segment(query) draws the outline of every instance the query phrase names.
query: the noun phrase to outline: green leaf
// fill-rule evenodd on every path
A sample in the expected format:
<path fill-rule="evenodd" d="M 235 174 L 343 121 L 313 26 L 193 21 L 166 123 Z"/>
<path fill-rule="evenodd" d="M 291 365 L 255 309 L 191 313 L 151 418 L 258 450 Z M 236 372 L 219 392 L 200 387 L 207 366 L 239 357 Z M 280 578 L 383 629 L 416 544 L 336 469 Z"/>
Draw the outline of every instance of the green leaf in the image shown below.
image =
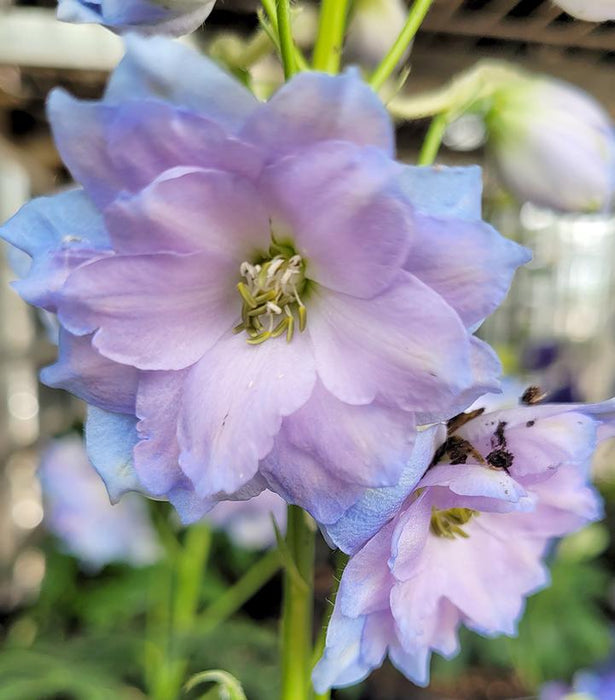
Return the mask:
<path fill-rule="evenodd" d="M 227 672 L 222 670 L 212 670 L 196 674 L 185 684 L 185 691 L 188 692 L 198 685 L 205 683 L 214 683 L 218 685 L 218 690 L 219 700 L 247 700 L 246 696 L 240 683 L 236 678 Z"/>

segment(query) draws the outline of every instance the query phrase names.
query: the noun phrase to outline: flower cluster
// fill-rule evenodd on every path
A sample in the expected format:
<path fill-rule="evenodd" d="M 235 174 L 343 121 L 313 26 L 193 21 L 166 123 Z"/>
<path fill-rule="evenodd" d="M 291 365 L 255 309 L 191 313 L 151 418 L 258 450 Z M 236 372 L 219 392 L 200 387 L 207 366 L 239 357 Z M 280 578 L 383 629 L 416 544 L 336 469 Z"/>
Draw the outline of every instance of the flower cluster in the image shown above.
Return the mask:
<path fill-rule="evenodd" d="M 101 102 L 81 102 L 58 90 L 49 99 L 50 120 L 61 155 L 83 188 L 33 202 L 5 226 L 1 235 L 33 257 L 30 271 L 16 286 L 27 301 L 57 314 L 60 323 L 59 362 L 42 373 L 45 383 L 70 390 L 91 404 L 87 430 L 90 454 L 114 498 L 133 488 L 171 500 L 186 523 L 201 517 L 217 500 L 249 498 L 266 487 L 305 508 L 322 524 L 334 523 L 371 487 L 395 486 L 412 451 L 416 423 L 445 419 L 497 384 L 499 365 L 491 349 L 470 334 L 504 297 L 515 269 L 529 258 L 527 252 L 480 220 L 480 171 L 476 168 L 446 170 L 404 166 L 393 159 L 394 130 L 383 105 L 353 70 L 337 77 L 301 72 L 264 104 L 208 60 L 173 42 L 132 38 Z"/>
<path fill-rule="evenodd" d="M 129 35 L 126 53 L 100 101 L 82 101 L 56 89 L 47 106 L 56 144 L 78 187 L 31 203 L 0 229 L 0 235 L 29 256 L 15 285 L 23 298 L 57 319 L 58 362 L 42 371 L 43 382 L 70 391 L 88 403 L 86 434 L 89 456 L 115 502 L 128 490 L 171 501 L 185 524 L 207 516 L 245 545 L 273 545 L 270 512 L 283 527 L 283 502 L 303 507 L 317 521 L 327 541 L 352 556 L 341 581 L 324 654 L 313 674 L 318 691 L 356 683 L 388 656 L 415 683 L 427 683 L 431 653 L 455 654 L 461 624 L 486 635 L 513 634 L 527 596 L 548 582 L 544 561 L 554 540 L 600 516 L 600 501 L 588 482 L 589 461 L 598 442 L 615 434 L 615 399 L 595 406 L 543 404 L 536 391 L 528 391 L 521 406 L 488 412 L 471 404 L 485 393 L 498 391 L 500 366 L 494 351 L 473 333 L 505 297 L 515 270 L 530 259 L 528 251 L 499 234 L 481 218 L 481 177 L 479 168 L 412 167 L 395 160 L 394 129 L 384 105 L 354 68 L 335 76 L 308 70 L 295 75 L 265 103 L 210 60 L 171 40 Z M 523 77 L 499 83 L 486 100 L 491 141 L 505 181 L 521 197 L 567 211 L 606 208 L 615 183 L 615 147 L 609 118 L 593 102 L 561 85 Z M 91 532 L 79 518 L 82 505 L 97 515 L 100 506 L 71 463 L 82 468 L 86 461 L 80 446 L 72 442 L 62 478 L 56 473 L 61 459 L 53 452 L 42 467 L 55 529 L 76 552 L 102 563 L 111 557 L 99 535 L 109 527 L 93 517 Z M 60 1 L 59 16 L 74 21 L 96 21 L 120 31 L 184 33 L 202 22 L 215 3 L 194 0 Z M 365 19 L 381 5 L 401 25 L 401 3 L 357 2 L 353 31 L 361 38 Z M 119 518 L 116 522 L 140 546 L 149 539 Z M 575 148 L 560 153 L 556 144 L 565 138 Z M 91 547 L 77 544 L 76 534 L 93 538 Z"/>
<path fill-rule="evenodd" d="M 434 426 L 422 432 L 416 445 L 414 459 L 422 463 L 425 474 L 415 488 L 397 493 L 398 505 L 393 518 L 366 542 L 372 533 L 371 521 L 353 518 L 353 540 L 341 542 L 353 556 L 344 572 L 327 637 L 326 652 L 314 671 L 315 687 L 320 690 L 354 684 L 383 662 L 385 655 L 413 682 L 425 686 L 429 677 L 429 660 L 433 650 L 449 658 L 458 652 L 457 630 L 461 624 L 486 636 L 513 635 L 527 596 L 546 585 L 549 577 L 543 561 L 553 541 L 600 517 L 601 499 L 588 484 L 590 462 L 596 443 L 614 434 L 615 400 L 593 405 L 530 404 L 488 413 L 480 409 L 455 417 L 445 426 Z M 373 513 L 378 511 L 374 498 L 368 505 Z M 392 498 L 390 494 L 383 498 L 390 509 Z"/>

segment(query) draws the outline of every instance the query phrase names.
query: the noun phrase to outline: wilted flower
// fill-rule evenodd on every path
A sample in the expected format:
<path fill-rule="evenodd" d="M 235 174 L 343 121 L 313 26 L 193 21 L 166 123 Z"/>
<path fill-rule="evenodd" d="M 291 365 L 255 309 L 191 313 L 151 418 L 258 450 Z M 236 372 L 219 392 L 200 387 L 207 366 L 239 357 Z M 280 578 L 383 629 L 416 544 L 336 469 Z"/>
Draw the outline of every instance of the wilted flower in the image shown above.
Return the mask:
<path fill-rule="evenodd" d="M 408 9 L 403 0 L 355 0 L 353 7 L 353 14 L 347 30 L 345 50 L 348 59 L 370 68 L 378 65 L 393 45 L 404 25 L 408 14 Z"/>
<path fill-rule="evenodd" d="M 215 0 L 59 0 L 57 14 L 59 19 L 66 22 L 87 23 L 99 23 L 119 32 L 134 31 L 145 34 L 152 34 L 156 33 L 174 35 L 186 34 L 195 30 L 204 22 L 213 8 Z"/>
<path fill-rule="evenodd" d="M 57 312 L 61 324 L 59 362 L 44 372 L 45 382 L 68 389 L 93 405 L 88 421 L 89 451 L 114 498 L 129 487 L 171 499 L 185 521 L 200 518 L 218 499 L 251 497 L 267 486 L 325 523 L 337 520 L 367 488 L 395 485 L 412 449 L 415 422 L 445 418 L 497 384 L 498 362 L 490 348 L 469 333 L 503 299 L 515 268 L 528 259 L 527 252 L 480 221 L 480 170 L 411 168 L 393 161 L 393 128 L 383 105 L 353 70 L 337 77 L 301 72 L 265 105 L 208 60 L 171 41 L 132 38 L 102 102 L 82 102 L 56 90 L 49 102 L 50 119 L 61 156 L 84 189 L 34 201 L 4 227 L 2 235 L 33 257 L 31 271 L 17 287 L 27 301 Z"/>
<path fill-rule="evenodd" d="M 555 4 L 559 6 L 569 14 L 583 20 L 599 22 L 615 19 L 615 0 L 554 0 Z"/>
<path fill-rule="evenodd" d="M 141 566 L 154 563 L 161 553 L 155 532 L 150 521 L 145 500 L 137 494 L 128 494 L 117 505 L 111 505 L 108 495 L 98 475 L 89 462 L 83 442 L 77 435 L 55 439 L 43 454 L 39 474 L 42 487 L 45 507 L 45 523 L 48 529 L 59 538 L 65 550 L 79 559 L 86 568 L 96 570 L 108 563 L 125 562 L 135 566 Z"/>
<path fill-rule="evenodd" d="M 535 405 L 481 414 L 463 414 L 445 426 L 433 426 L 421 434 L 425 475 L 405 501 L 396 515 L 352 557 L 344 573 L 328 633 L 325 653 L 314 672 L 316 690 L 356 683 L 381 663 L 387 653 L 395 666 L 414 682 L 423 686 L 428 680 L 431 651 L 450 657 L 458 651 L 457 629 L 461 624 L 485 636 L 513 635 L 527 596 L 548 583 L 548 573 L 543 561 L 552 539 L 572 532 L 600 516 L 600 497 L 587 483 L 590 460 L 598 440 L 614 435 L 615 399 L 598 405 Z"/>
<path fill-rule="evenodd" d="M 279 497 L 267 489 L 257 496 L 247 501 L 227 501 L 217 504 L 207 516 L 207 520 L 215 527 L 224 530 L 236 545 L 249 549 L 261 549 L 276 545 L 276 538 L 272 518 L 274 519 L 279 530 L 283 535 L 286 525 L 286 503 Z"/>
<path fill-rule="evenodd" d="M 490 146 L 503 182 L 518 199 L 562 211 L 577 212 L 592 212 L 608 209 L 615 189 L 615 136 L 614 127 L 608 114 L 597 101 L 581 90 L 564 82 L 542 76 L 531 77 L 522 75 L 517 79 L 511 79 L 495 92 L 491 109 L 487 116 Z"/>

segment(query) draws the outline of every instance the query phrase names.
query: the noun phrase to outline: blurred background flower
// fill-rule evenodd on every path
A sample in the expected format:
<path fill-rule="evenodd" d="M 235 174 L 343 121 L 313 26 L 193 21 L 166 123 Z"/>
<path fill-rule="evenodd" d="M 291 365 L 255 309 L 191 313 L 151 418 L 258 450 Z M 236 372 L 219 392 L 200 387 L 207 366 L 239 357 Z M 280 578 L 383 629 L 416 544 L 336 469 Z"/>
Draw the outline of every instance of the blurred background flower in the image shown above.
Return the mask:
<path fill-rule="evenodd" d="M 142 33 L 158 33 L 174 35 L 186 34 L 198 28 L 205 20 L 213 8 L 215 0 L 96 0 L 92 1 L 80 0 L 58 0 L 58 19 L 68 22 L 83 23 L 99 23 L 119 32 L 134 31 Z"/>
<path fill-rule="evenodd" d="M 157 536 L 150 521 L 146 499 L 137 494 L 126 494 L 118 504 L 112 505 L 103 483 L 88 459 L 82 439 L 76 435 L 69 435 L 55 440 L 48 446 L 42 456 L 39 476 L 42 486 L 45 515 L 44 524 L 61 541 L 63 549 L 80 560 L 87 570 L 94 571 L 111 562 L 122 562 L 137 566 L 147 566 L 155 562 L 162 553 Z"/>

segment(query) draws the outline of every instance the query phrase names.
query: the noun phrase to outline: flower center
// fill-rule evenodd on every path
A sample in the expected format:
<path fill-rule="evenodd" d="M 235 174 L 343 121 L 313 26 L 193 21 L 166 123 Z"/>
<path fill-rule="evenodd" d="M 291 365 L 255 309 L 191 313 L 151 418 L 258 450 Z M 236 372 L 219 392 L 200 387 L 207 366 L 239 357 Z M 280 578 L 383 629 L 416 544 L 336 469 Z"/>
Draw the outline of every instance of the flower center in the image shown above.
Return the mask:
<path fill-rule="evenodd" d="M 474 516 L 479 515 L 479 512 L 468 508 L 453 508 L 445 510 L 439 510 L 434 507 L 432 510 L 430 529 L 433 534 L 440 537 L 445 537 L 449 539 L 455 539 L 455 537 L 461 537 L 466 538 L 470 536 L 461 527 L 468 523 Z"/>
<path fill-rule="evenodd" d="M 241 321 L 234 329 L 235 333 L 246 332 L 248 336 L 247 343 L 255 345 L 260 344 L 269 339 L 285 335 L 287 342 L 291 342 L 297 325 L 301 333 L 305 328 L 307 319 L 305 306 L 300 296 L 304 289 L 306 283 L 304 274 L 305 264 L 302 258 L 291 250 L 274 242 L 270 248 L 270 257 L 257 263 L 243 262 L 240 267 L 240 274 L 243 280 L 238 283 L 237 288 L 242 300 Z"/>

